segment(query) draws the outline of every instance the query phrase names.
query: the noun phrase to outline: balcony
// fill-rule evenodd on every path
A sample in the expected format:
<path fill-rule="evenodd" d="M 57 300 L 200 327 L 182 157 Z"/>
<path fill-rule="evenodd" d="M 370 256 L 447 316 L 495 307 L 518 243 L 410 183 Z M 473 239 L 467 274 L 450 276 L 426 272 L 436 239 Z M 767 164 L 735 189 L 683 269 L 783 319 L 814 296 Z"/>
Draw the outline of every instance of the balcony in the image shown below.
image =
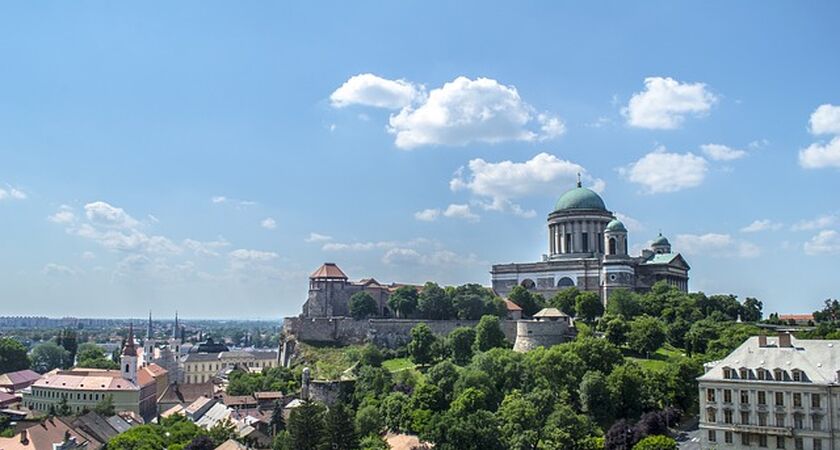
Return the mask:
<path fill-rule="evenodd" d="M 780 436 L 793 437 L 793 428 L 787 427 L 764 426 L 741 424 L 735 424 L 732 431 L 743 433 L 762 434 Z"/>

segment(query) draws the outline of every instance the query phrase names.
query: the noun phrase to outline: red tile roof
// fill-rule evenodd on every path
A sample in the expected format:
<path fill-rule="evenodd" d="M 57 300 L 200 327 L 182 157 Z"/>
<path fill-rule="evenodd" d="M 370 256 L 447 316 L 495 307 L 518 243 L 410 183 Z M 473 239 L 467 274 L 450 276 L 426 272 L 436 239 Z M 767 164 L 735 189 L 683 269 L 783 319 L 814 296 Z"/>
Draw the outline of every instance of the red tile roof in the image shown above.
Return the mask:
<path fill-rule="evenodd" d="M 7 373 L 0 375 L 0 386 L 15 389 L 20 389 L 30 385 L 42 377 L 41 375 L 29 369 Z"/>
<path fill-rule="evenodd" d="M 789 320 L 802 321 L 806 321 L 813 320 L 813 314 L 779 314 L 779 319 L 784 321 Z"/>
<path fill-rule="evenodd" d="M 522 311 L 522 308 L 518 305 L 512 301 L 508 299 L 504 299 L 505 306 L 508 311 Z"/>
<path fill-rule="evenodd" d="M 321 267 L 311 274 L 310 279 L 316 279 L 331 278 L 344 279 L 344 280 L 348 279 L 347 275 L 334 263 L 324 263 Z"/>

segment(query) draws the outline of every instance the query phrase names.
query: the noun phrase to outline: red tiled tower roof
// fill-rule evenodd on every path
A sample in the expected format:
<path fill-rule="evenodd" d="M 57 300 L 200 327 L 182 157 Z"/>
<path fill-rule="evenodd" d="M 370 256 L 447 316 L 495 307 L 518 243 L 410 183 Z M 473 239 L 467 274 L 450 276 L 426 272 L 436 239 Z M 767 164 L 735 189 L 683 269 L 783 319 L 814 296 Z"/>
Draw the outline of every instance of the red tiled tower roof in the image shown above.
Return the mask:
<path fill-rule="evenodd" d="M 346 274 L 334 263 L 328 263 L 325 263 L 314 272 L 310 275 L 310 279 L 340 279 L 347 280 L 348 278 Z"/>

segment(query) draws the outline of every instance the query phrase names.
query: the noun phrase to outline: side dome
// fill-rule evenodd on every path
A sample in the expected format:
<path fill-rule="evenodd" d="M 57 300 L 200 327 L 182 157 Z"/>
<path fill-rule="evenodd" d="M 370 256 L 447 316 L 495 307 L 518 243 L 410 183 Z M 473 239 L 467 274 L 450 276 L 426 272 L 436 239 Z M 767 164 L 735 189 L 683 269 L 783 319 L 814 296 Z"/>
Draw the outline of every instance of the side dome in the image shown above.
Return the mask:
<path fill-rule="evenodd" d="M 593 209 L 606 211 L 606 207 L 604 202 L 598 194 L 587 188 L 583 187 L 579 186 L 564 193 L 559 199 L 555 205 L 554 211 L 581 209 Z"/>
<path fill-rule="evenodd" d="M 658 237 L 652 242 L 652 246 L 670 246 L 670 243 L 667 238 L 666 238 L 660 233 Z"/>
<path fill-rule="evenodd" d="M 627 230 L 625 226 L 621 221 L 617 219 L 613 219 L 607 224 L 605 229 L 606 231 L 619 232 L 627 232 Z"/>

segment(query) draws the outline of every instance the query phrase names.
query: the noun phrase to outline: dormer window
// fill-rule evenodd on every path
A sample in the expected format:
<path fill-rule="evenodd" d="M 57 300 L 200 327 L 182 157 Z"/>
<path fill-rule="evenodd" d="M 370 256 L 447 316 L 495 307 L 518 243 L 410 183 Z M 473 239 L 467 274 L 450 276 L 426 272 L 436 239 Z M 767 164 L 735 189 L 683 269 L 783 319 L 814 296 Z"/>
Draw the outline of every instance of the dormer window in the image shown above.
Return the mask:
<path fill-rule="evenodd" d="M 733 379 L 734 377 L 734 370 L 728 367 L 724 367 L 723 370 L 723 378 L 726 379 Z"/>
<path fill-rule="evenodd" d="M 798 382 L 803 382 L 807 381 L 807 378 L 804 372 L 798 369 L 793 369 L 792 374 L 793 381 Z"/>
<path fill-rule="evenodd" d="M 784 371 L 781 369 L 775 369 L 774 372 L 774 379 L 777 381 L 785 381 Z"/>
<path fill-rule="evenodd" d="M 760 369 L 757 369 L 757 378 L 760 380 L 766 380 L 768 374 L 766 370 L 762 368 L 758 368 Z"/>
<path fill-rule="evenodd" d="M 739 371 L 739 377 L 742 379 L 746 380 L 751 378 L 750 375 L 750 370 L 746 368 L 740 368 Z"/>

